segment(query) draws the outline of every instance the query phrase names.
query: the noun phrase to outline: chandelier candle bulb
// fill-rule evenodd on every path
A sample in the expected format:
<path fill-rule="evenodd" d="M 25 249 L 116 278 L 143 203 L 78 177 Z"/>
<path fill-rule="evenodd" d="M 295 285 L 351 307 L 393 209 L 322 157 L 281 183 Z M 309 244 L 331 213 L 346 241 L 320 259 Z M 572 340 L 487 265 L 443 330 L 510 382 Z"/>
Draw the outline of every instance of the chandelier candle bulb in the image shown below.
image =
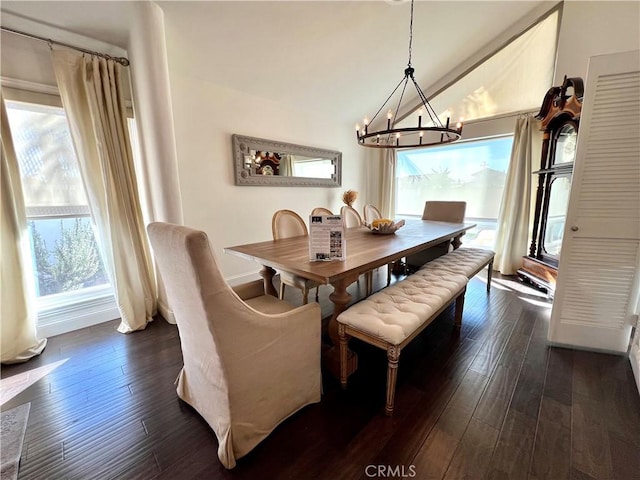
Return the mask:
<path fill-rule="evenodd" d="M 421 107 L 418 111 L 418 125 L 419 129 L 421 127 L 422 119 L 422 115 L 423 111 Z M 422 136 L 422 131 L 420 134 L 421 138 Z"/>

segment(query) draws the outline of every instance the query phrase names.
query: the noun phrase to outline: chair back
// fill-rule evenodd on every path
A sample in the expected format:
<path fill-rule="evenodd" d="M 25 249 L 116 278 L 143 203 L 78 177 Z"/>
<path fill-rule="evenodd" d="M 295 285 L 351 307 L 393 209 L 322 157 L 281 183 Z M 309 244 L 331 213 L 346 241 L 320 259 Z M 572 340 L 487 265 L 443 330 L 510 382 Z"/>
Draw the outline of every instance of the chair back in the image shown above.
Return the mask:
<path fill-rule="evenodd" d="M 374 220 L 383 218 L 381 213 L 375 205 L 371 204 L 366 204 L 364 208 L 364 222 L 370 224 Z"/>
<path fill-rule="evenodd" d="M 466 209 L 466 202 L 462 201 L 426 201 L 422 219 L 426 220 L 459 223 L 463 223 Z"/>
<path fill-rule="evenodd" d="M 345 205 L 341 207 L 341 212 L 343 224 L 345 228 L 350 228 L 362 226 L 363 222 L 361 217 L 357 211 L 351 206 Z"/>
<path fill-rule="evenodd" d="M 216 379 L 217 387 L 212 389 L 217 394 L 210 400 L 221 406 L 228 406 L 228 386 L 225 367 L 220 348 L 226 342 L 236 343 L 237 339 L 232 339 L 233 325 L 237 320 L 234 310 L 241 310 L 245 304 L 232 290 L 224 279 L 217 265 L 216 259 L 210 247 L 207 235 L 203 232 L 182 226 L 156 222 L 149 225 L 147 229 L 154 254 L 178 328 L 183 356 L 184 368 L 192 379 L 207 383 L 211 377 L 210 371 L 217 372 Z"/>
<path fill-rule="evenodd" d="M 322 207 L 317 207 L 312 210 L 311 215 L 320 216 L 330 216 L 334 214 L 329 209 Z"/>
<path fill-rule="evenodd" d="M 297 236 L 304 236 L 308 235 L 307 227 L 303 219 L 298 214 L 293 211 L 284 209 L 275 212 L 272 218 L 272 229 L 273 239 L 275 240 Z"/>

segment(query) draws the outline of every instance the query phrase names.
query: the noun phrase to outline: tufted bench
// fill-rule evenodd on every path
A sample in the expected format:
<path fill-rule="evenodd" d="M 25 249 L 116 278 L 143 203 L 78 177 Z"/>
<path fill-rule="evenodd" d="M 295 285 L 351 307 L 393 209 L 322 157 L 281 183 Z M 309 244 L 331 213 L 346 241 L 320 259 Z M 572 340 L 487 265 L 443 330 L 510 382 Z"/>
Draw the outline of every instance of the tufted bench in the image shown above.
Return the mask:
<path fill-rule="evenodd" d="M 355 337 L 387 351 L 388 363 L 385 413 L 390 416 L 393 411 L 398 362 L 401 350 L 455 300 L 455 323 L 458 328 L 461 323 L 465 292 L 468 278 L 464 275 L 433 268 L 428 270 L 420 271 L 388 287 L 353 305 L 338 316 L 340 349 L 340 380 L 343 388 L 347 387 L 347 345 L 350 338 Z"/>
<path fill-rule="evenodd" d="M 486 266 L 488 266 L 487 279 L 487 292 L 490 291 L 494 257 L 496 253 L 490 250 L 466 247 L 454 250 L 423 265 L 417 273 L 434 269 L 438 271 L 446 271 L 463 275 L 470 279 Z"/>

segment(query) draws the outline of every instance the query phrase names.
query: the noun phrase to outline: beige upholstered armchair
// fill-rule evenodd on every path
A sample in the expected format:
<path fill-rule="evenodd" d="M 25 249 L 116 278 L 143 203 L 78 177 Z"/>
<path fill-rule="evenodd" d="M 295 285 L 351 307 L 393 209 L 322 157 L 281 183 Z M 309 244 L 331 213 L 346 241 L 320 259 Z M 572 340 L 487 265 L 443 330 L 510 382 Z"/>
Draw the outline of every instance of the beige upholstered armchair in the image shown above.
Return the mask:
<path fill-rule="evenodd" d="M 265 295 L 262 281 L 253 282 L 234 289 L 230 288 L 220 273 L 205 233 L 185 227 L 163 223 L 152 223 L 147 227 L 154 253 L 178 327 L 184 364 L 177 381 L 177 395 L 198 411 L 214 431 L 219 443 L 218 456 L 225 468 L 234 468 L 237 459 L 247 454 L 285 419 L 306 405 L 321 401 L 320 345 L 321 314 L 318 303 L 295 308 L 271 295 Z"/>

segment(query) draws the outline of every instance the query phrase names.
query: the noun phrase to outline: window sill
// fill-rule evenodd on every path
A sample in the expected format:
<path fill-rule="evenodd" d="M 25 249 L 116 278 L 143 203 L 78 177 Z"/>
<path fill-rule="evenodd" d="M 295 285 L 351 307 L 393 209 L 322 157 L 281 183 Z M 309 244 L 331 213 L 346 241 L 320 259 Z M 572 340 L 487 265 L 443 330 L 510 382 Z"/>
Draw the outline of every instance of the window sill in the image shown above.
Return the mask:
<path fill-rule="evenodd" d="M 80 291 L 54 295 L 40 298 L 38 302 L 38 335 L 43 338 L 58 335 L 119 318 L 120 316 L 111 285 L 103 286 L 84 289 Z"/>

